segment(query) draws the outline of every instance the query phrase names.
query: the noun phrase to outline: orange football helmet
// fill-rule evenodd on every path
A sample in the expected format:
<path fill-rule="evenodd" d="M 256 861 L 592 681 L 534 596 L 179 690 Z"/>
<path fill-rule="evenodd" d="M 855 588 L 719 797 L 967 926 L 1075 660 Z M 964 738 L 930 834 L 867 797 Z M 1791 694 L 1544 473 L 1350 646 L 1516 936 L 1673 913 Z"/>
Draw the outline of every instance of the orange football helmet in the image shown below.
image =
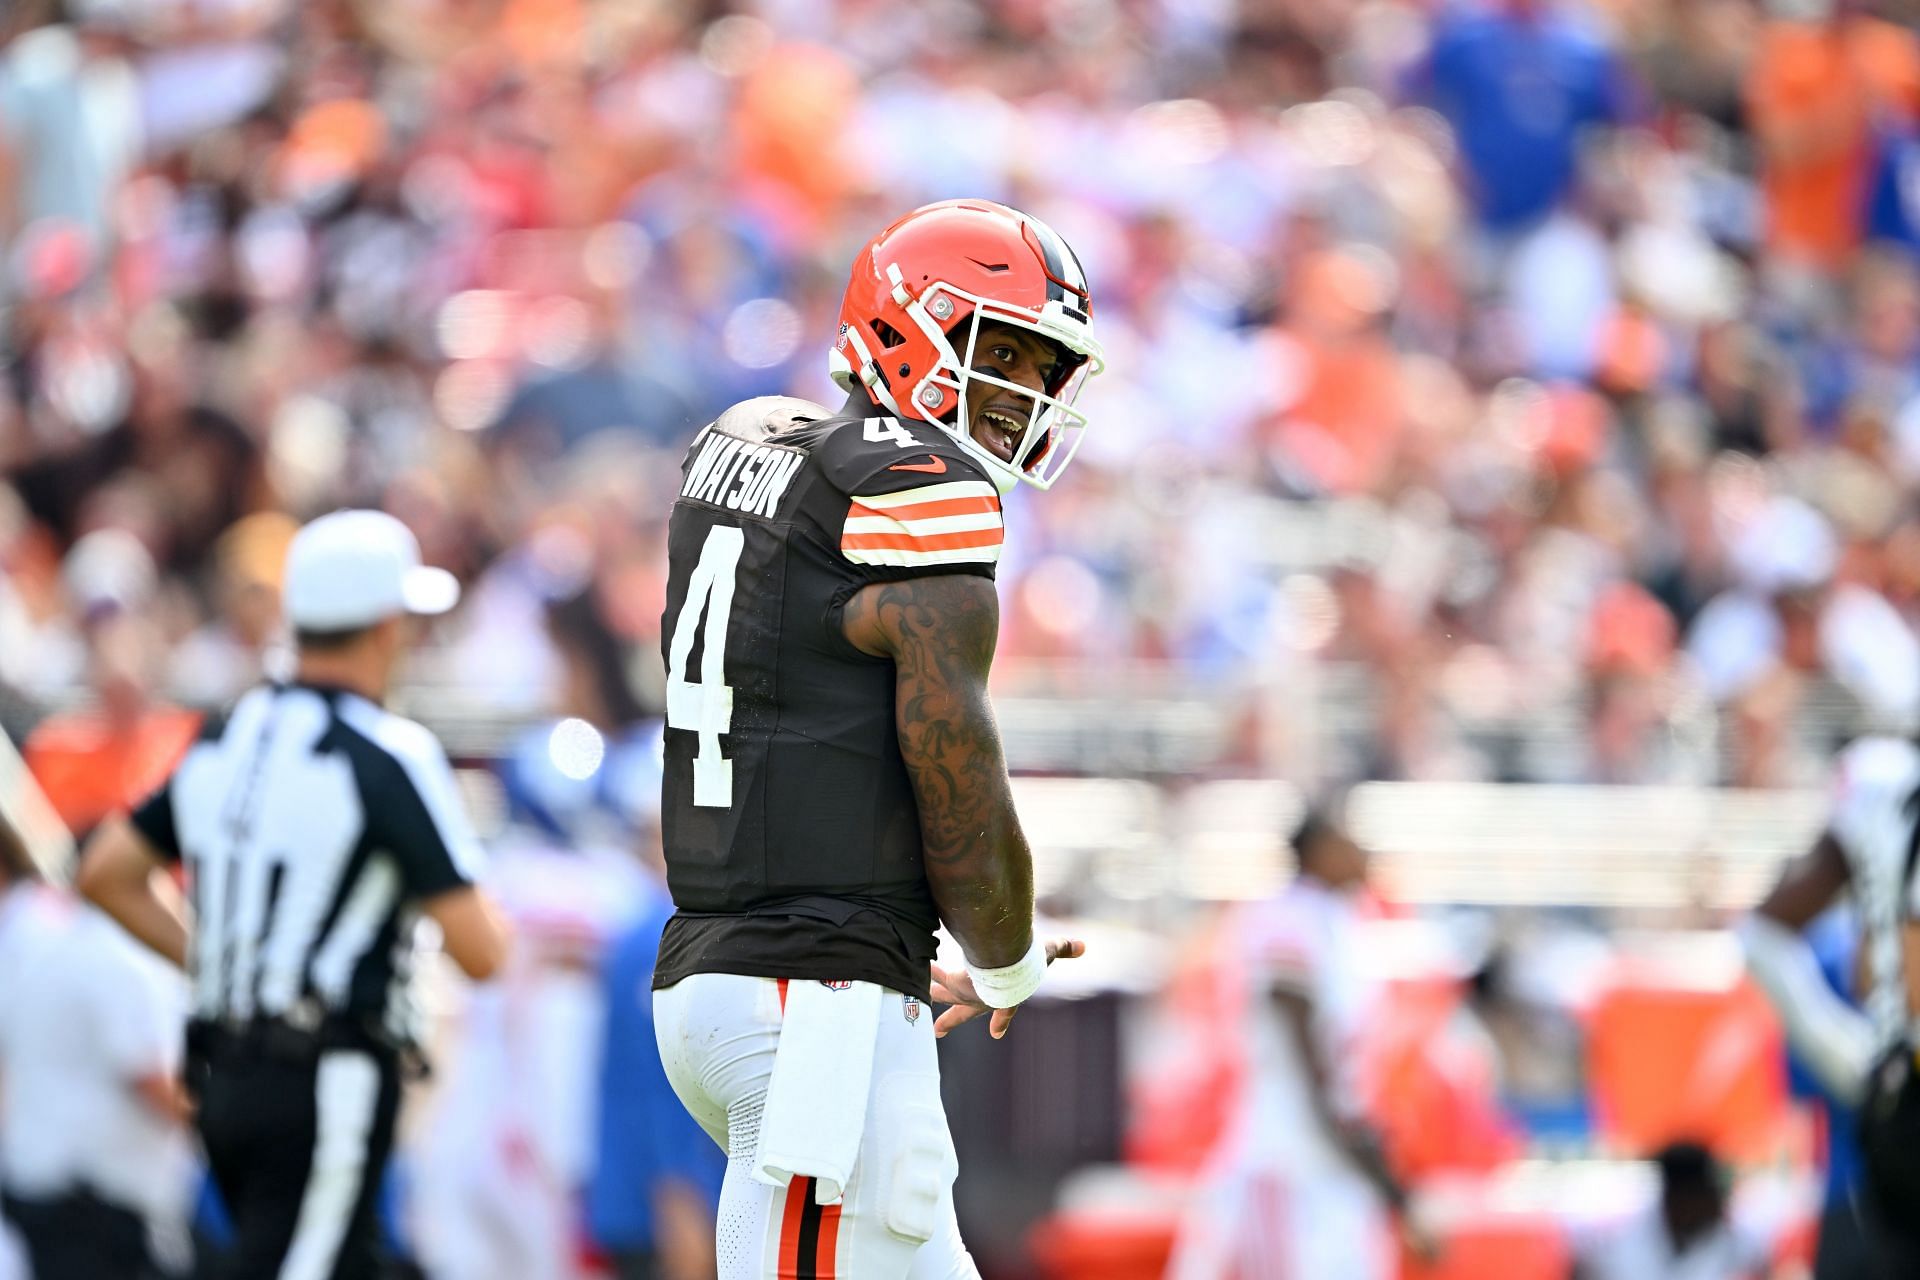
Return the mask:
<path fill-rule="evenodd" d="M 1004 492 L 1019 480 L 1048 489 L 1072 460 L 1087 422 L 1073 404 L 1086 378 L 1104 367 L 1103 353 L 1092 332 L 1090 300 L 1083 269 L 1064 241 L 1040 220 L 988 200 L 943 201 L 911 212 L 880 232 L 855 258 L 831 360 L 834 379 L 847 391 L 859 384 L 895 415 L 919 417 L 946 430 L 984 466 Z M 982 322 L 990 320 L 1026 328 L 1053 342 L 1063 355 L 1042 393 L 973 368 Z M 1035 406 L 1009 465 L 973 440 L 958 412 L 970 383 L 978 380 L 1031 399 Z"/>

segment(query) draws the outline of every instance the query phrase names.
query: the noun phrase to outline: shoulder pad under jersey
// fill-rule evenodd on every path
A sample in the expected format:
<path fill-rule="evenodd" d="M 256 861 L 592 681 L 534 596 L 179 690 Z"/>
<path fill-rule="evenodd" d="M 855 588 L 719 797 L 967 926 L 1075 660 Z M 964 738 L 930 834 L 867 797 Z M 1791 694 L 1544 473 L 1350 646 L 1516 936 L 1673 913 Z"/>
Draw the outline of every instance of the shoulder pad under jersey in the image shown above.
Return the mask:
<path fill-rule="evenodd" d="M 815 422 L 833 418 L 832 412 L 824 407 L 797 397 L 779 396 L 762 396 L 741 402 L 724 411 L 713 424 L 714 429 L 757 443 L 775 435 L 791 432 Z"/>

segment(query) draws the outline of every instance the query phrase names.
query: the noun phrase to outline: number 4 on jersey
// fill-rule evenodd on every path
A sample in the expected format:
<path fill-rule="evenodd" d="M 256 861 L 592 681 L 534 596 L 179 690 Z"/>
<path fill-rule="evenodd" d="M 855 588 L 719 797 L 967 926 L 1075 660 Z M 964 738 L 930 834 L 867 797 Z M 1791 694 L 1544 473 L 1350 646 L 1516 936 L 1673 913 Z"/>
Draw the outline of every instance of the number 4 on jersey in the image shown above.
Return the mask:
<path fill-rule="evenodd" d="M 708 535 L 675 624 L 669 656 L 666 717 L 668 728 L 697 732 L 700 742 L 694 762 L 694 805 L 730 809 L 732 800 L 732 763 L 722 756 L 718 737 L 731 731 L 734 691 L 724 680 L 724 652 L 736 587 L 736 571 L 745 543 L 744 532 L 737 527 L 714 526 Z M 685 673 L 697 629 L 703 634 L 700 680 L 689 683 Z"/>
<path fill-rule="evenodd" d="M 893 417 L 871 417 L 864 420 L 863 439 L 869 443 L 891 443 L 902 449 L 921 447 L 912 435 Z"/>

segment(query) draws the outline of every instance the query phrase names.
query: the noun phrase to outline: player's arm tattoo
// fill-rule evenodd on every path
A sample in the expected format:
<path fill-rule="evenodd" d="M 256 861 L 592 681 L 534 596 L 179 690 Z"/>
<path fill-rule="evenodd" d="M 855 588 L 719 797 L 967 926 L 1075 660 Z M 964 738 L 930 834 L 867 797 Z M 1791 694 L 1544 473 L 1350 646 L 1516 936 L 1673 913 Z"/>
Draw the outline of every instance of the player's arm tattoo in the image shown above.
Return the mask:
<path fill-rule="evenodd" d="M 992 582 L 974 575 L 945 575 L 867 586 L 851 600 L 846 613 L 847 631 L 892 656 L 896 667 L 896 719 L 899 742 L 917 796 L 928 881 L 943 920 L 974 965 L 996 967 L 1016 963 L 1031 945 L 1033 894 L 1031 853 L 1014 810 L 1003 749 L 988 696 L 987 682 L 997 638 L 998 602 Z"/>

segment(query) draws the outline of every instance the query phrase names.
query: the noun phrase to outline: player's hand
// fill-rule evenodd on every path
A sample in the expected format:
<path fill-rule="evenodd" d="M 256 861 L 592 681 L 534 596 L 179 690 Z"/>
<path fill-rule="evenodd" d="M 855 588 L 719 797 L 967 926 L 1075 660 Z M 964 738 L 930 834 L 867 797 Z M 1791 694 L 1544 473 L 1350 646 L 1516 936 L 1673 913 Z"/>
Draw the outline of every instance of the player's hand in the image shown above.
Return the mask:
<path fill-rule="evenodd" d="M 1425 1216 L 1409 1205 L 1406 1210 L 1396 1215 L 1394 1221 L 1396 1234 L 1405 1250 L 1421 1265 L 1430 1267 L 1438 1263 L 1443 1251 L 1443 1243 L 1438 1233 Z"/>
<path fill-rule="evenodd" d="M 993 1009 L 979 999 L 968 970 L 964 968 L 944 969 L 936 962 L 930 965 L 932 977 L 931 994 L 934 1002 L 951 1006 L 939 1015 L 934 1024 L 936 1038 L 942 1038 L 953 1029 L 986 1013 L 991 1013 L 990 1034 L 996 1039 L 1004 1037 L 1018 1008 Z M 1085 943 L 1078 940 L 1059 938 L 1046 941 L 1046 958 L 1049 965 L 1058 959 L 1077 958 L 1085 954 Z"/>

